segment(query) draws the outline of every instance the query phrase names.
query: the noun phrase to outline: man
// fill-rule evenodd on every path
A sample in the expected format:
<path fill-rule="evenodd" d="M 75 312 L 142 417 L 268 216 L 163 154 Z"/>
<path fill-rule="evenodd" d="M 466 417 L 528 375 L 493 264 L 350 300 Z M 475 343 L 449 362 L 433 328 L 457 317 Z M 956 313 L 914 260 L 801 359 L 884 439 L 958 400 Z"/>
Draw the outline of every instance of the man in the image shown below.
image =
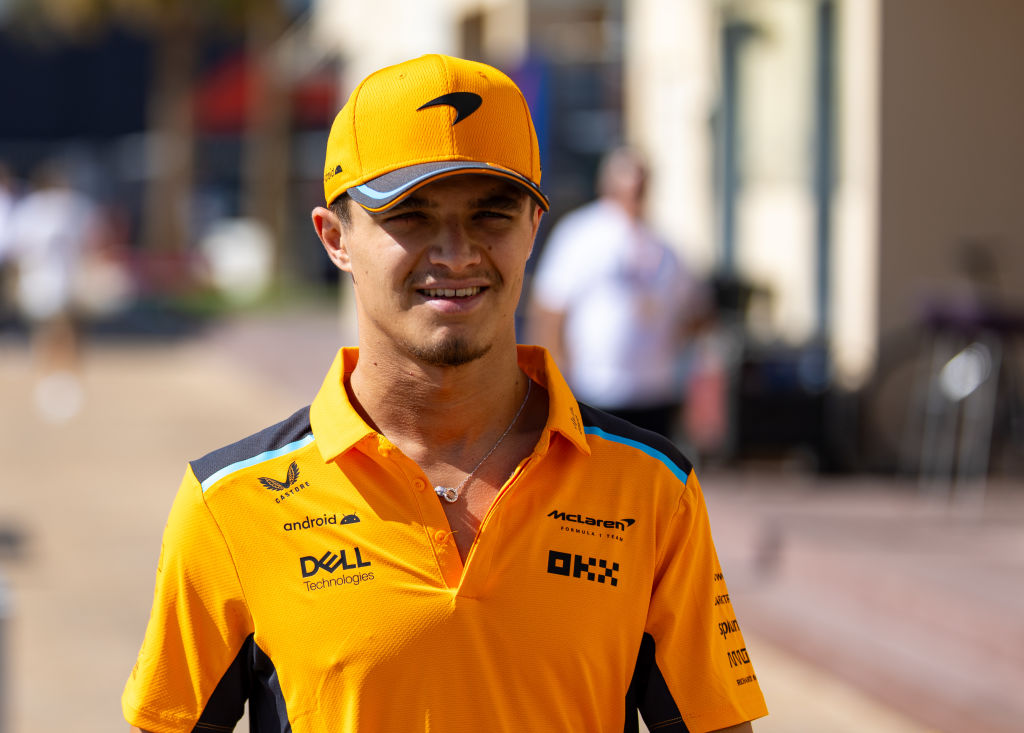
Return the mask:
<path fill-rule="evenodd" d="M 542 192 L 536 137 L 525 101 L 508 77 L 483 64 L 434 55 L 380 70 L 357 87 L 334 123 L 327 145 L 324 206 L 313 210 L 313 223 L 334 265 L 353 276 L 360 347 L 341 351 L 314 402 L 281 423 L 190 464 L 167 525 L 150 625 L 122 701 L 128 723 L 150 731 L 230 730 L 247 700 L 255 731 L 402 732 L 406 731 L 636 731 L 638 707 L 658 730 L 750 730 L 745 722 L 765 712 L 712 546 L 699 486 L 686 461 L 668 443 L 576 403 L 543 350 L 515 345 L 513 322 L 527 259 L 547 200 Z"/>
<path fill-rule="evenodd" d="M 16 303 L 30 330 L 36 382 L 33 393 L 37 411 L 46 422 L 63 423 L 74 417 L 82 407 L 84 395 L 80 380 L 81 357 L 79 300 L 75 285 L 87 259 L 99 246 L 101 230 L 100 216 L 92 200 L 72 186 L 61 163 L 55 159 L 39 164 L 32 177 L 32 191 L 14 204 L 5 235 L 17 276 Z"/>
<path fill-rule="evenodd" d="M 647 163 L 637 151 L 625 147 L 612 150 L 603 158 L 597 177 L 598 199 L 566 214 L 552 230 L 535 276 L 531 294 L 530 328 L 535 342 L 548 347 L 578 399 L 668 437 L 673 437 L 684 390 L 681 360 L 683 347 L 694 326 L 702 322 L 705 309 L 702 289 L 678 259 L 672 248 L 644 223 L 644 201 L 648 177 Z"/>

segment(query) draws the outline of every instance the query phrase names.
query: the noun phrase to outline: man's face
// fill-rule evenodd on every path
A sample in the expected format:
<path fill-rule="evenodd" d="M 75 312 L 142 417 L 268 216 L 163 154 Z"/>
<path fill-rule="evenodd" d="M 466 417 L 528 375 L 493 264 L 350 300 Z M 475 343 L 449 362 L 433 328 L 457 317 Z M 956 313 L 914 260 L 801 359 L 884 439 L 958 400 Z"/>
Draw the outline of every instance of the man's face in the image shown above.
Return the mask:
<path fill-rule="evenodd" d="M 456 366 L 480 358 L 498 343 L 515 344 L 514 313 L 521 293 L 524 270 L 542 214 L 521 188 L 491 176 L 470 174 L 453 176 L 428 184 L 385 213 L 371 214 L 350 201 L 351 224 L 341 229 L 341 241 L 334 262 L 353 277 L 358 311 L 361 344 L 392 348 L 423 363 L 435 366 Z"/>

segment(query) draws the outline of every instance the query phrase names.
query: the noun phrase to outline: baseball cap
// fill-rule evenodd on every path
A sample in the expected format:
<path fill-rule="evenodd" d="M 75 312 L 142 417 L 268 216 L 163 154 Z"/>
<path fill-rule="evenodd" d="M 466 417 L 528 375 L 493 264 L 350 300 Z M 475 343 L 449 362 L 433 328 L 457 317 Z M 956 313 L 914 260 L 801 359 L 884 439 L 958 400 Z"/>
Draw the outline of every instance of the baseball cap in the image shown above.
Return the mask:
<path fill-rule="evenodd" d="M 327 142 L 324 178 L 325 199 L 328 205 L 343 191 L 370 212 L 384 211 L 427 183 L 450 175 L 476 173 L 501 177 L 523 186 L 545 211 L 549 201 L 540 188 L 541 168 L 537 138 L 527 103 L 519 89 L 506 74 L 486 64 L 433 53 L 373 72 L 356 87 L 334 121 Z"/>

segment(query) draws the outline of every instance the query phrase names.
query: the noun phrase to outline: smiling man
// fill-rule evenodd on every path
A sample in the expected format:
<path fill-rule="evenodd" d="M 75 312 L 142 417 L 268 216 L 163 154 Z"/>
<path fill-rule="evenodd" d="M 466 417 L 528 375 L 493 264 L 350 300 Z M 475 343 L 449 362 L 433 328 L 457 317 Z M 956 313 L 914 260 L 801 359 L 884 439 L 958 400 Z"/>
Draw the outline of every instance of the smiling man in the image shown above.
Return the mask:
<path fill-rule="evenodd" d="M 327 144 L 324 206 L 313 210 L 313 223 L 331 261 L 352 278 L 358 313 L 359 347 L 341 350 L 312 404 L 272 427 L 190 463 L 166 527 L 150 624 L 122 701 L 128 723 L 147 731 L 231 730 L 248 700 L 252 730 L 281 732 L 636 731 L 638 709 L 649 727 L 662 731 L 746 730 L 766 710 L 715 553 L 700 486 L 690 464 L 667 440 L 576 402 L 547 352 L 515 343 L 514 315 L 540 219 L 549 204 L 541 189 L 537 141 L 525 99 L 505 74 L 482 64 L 434 54 L 384 69 L 362 81 L 336 119 Z"/>

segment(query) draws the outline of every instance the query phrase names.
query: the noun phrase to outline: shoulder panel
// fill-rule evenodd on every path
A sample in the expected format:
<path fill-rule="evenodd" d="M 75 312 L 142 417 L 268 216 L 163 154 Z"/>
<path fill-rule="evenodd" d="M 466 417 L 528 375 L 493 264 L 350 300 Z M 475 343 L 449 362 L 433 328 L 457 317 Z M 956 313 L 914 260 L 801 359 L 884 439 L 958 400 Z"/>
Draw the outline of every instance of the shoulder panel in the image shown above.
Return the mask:
<path fill-rule="evenodd" d="M 633 447 L 662 462 L 685 484 L 692 471 L 692 464 L 676 447 L 672 442 L 661 435 L 636 426 L 618 417 L 580 402 L 579 405 L 585 433 Z"/>
<path fill-rule="evenodd" d="M 631 683 L 626 695 L 626 713 L 627 729 L 631 722 L 636 727 L 636 710 L 640 711 L 648 728 L 659 732 L 688 733 L 689 729 L 684 722 L 677 705 L 656 662 L 656 643 L 654 637 L 645 632 L 642 641 Z"/>
<path fill-rule="evenodd" d="M 246 700 L 248 700 L 251 730 L 272 733 L 291 733 L 291 727 L 277 672 L 271 659 L 254 641 L 254 635 L 250 634 L 213 692 L 195 726 L 196 731 L 223 731 L 234 730 L 237 722 L 242 716 Z"/>
<path fill-rule="evenodd" d="M 192 470 L 204 491 L 225 476 L 237 470 L 280 456 L 298 449 L 313 441 L 308 405 L 284 420 L 257 433 L 232 444 L 214 451 L 201 458 L 190 463 Z"/>

